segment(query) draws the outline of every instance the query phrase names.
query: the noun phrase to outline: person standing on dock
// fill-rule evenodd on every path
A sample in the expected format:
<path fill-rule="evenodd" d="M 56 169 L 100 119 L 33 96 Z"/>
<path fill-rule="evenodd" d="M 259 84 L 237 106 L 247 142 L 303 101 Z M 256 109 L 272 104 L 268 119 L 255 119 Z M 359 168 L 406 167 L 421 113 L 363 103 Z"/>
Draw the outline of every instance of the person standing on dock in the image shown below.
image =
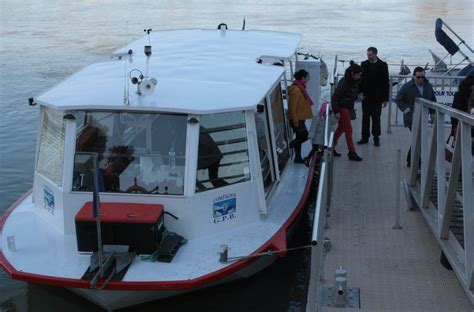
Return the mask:
<path fill-rule="evenodd" d="M 436 102 L 436 98 L 435 93 L 432 86 L 426 78 L 425 75 L 425 70 L 421 67 L 415 67 L 413 74 L 413 78 L 402 86 L 398 92 L 395 100 L 398 108 L 403 112 L 404 125 L 410 129 L 411 132 L 414 107 L 416 98 L 420 97 L 431 101 Z M 407 167 L 410 167 L 411 159 L 411 148 L 410 148 L 407 155 Z"/>
<path fill-rule="evenodd" d="M 369 47 L 367 50 L 367 60 L 361 63 L 363 71 L 360 87 L 362 102 L 362 133 L 361 140 L 356 143 L 360 144 L 364 144 L 368 143 L 370 135 L 370 122 L 372 119 L 372 133 L 375 147 L 380 145 L 380 136 L 381 132 L 380 119 L 382 108 L 387 106 L 389 97 L 389 76 L 387 63 L 384 62 L 377 57 L 378 51 L 375 47 Z"/>
<path fill-rule="evenodd" d="M 459 85 L 458 90 L 454 95 L 452 106 L 454 108 L 474 115 L 474 74 L 471 74 L 461 81 Z M 451 131 L 451 135 L 455 138 L 459 121 L 455 118 L 451 117 L 451 125 L 452 129 Z M 474 156 L 474 126 L 471 129 L 472 149 L 472 153 Z"/>
<path fill-rule="evenodd" d="M 346 70 L 343 78 L 339 81 L 332 97 L 331 105 L 336 118 L 339 122 L 334 137 L 334 143 L 333 156 L 341 156 L 341 154 L 336 152 L 335 147 L 341 135 L 344 133 L 347 145 L 349 151 L 348 158 L 353 161 L 360 161 L 363 159 L 357 155 L 352 137 L 351 111 L 354 107 L 355 102 L 358 96 L 358 84 L 361 78 L 362 72 L 362 67 L 350 60 L 350 65 Z"/>
<path fill-rule="evenodd" d="M 295 154 L 294 162 L 304 164 L 305 162 L 301 156 L 301 146 L 308 138 L 308 132 L 305 123 L 305 119 L 312 119 L 313 116 L 311 106 L 313 103 L 306 90 L 306 83 L 309 81 L 310 77 L 309 73 L 305 70 L 301 69 L 294 74 L 294 80 L 292 85 L 288 88 L 289 100 L 288 108 L 289 114 L 289 119 L 295 135 L 295 139 L 290 142 L 290 148 L 294 148 Z"/>

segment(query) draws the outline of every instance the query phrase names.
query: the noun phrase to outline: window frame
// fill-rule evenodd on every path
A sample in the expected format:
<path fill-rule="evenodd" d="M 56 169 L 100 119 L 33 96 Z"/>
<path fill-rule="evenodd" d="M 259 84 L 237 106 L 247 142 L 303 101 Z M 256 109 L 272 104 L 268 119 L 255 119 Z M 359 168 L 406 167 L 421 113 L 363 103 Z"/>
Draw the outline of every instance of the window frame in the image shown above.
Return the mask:
<path fill-rule="evenodd" d="M 75 110 L 73 112 L 77 117 L 78 113 L 85 112 L 84 119 L 77 118 L 74 123 L 74 129 L 70 157 L 72 158 L 70 168 L 67 169 L 71 171 L 70 182 L 70 191 L 74 193 L 89 193 L 93 190 L 75 190 L 74 187 L 73 172 L 75 171 L 76 157 L 79 154 L 89 154 L 93 156 L 94 152 L 81 151 L 77 151 L 77 139 L 80 131 L 84 129 L 88 124 L 92 114 L 111 114 L 107 118 L 114 118 L 115 115 L 124 113 L 137 114 L 142 115 L 146 117 L 146 123 L 144 126 L 144 130 L 146 133 L 145 142 L 146 140 L 146 148 L 143 148 L 143 146 L 137 147 L 137 150 L 132 156 L 138 159 L 141 157 L 147 157 L 149 158 L 158 157 L 167 158 L 163 155 L 157 156 L 153 154 L 153 145 L 151 141 L 153 137 L 152 125 L 153 119 L 151 115 L 168 115 L 179 116 L 185 118 L 184 139 L 185 139 L 183 152 L 184 164 L 183 172 L 182 189 L 181 193 L 176 193 L 164 194 L 162 188 L 159 189 L 160 193 L 136 193 L 128 192 L 100 191 L 101 194 L 110 194 L 108 195 L 118 194 L 128 196 L 132 195 L 149 196 L 161 196 L 182 197 L 187 196 L 188 187 L 187 185 L 189 179 L 187 173 L 189 169 L 188 168 L 193 165 L 189 152 L 190 152 L 188 139 L 190 131 L 189 114 L 181 113 L 174 113 L 155 111 L 121 111 L 99 110 Z M 150 155 L 143 154 L 141 150 L 149 150 Z"/>
<path fill-rule="evenodd" d="M 194 188 L 195 186 L 195 193 L 203 193 L 221 188 L 221 187 L 233 185 L 250 181 L 254 179 L 254 173 L 251 166 L 250 145 L 249 147 L 250 142 L 247 115 L 245 110 L 236 110 L 216 113 L 203 114 L 199 116 L 199 124 L 197 130 L 196 128 L 197 133 L 196 164 L 195 168 L 196 174 Z M 211 115 L 216 116 L 227 114 L 235 114 L 237 113 L 241 114 L 241 122 L 236 123 L 233 121 L 229 124 L 230 129 L 217 131 L 213 132 L 215 133 L 227 131 L 232 131 L 238 129 L 242 129 L 243 133 L 245 133 L 245 141 L 235 143 L 245 143 L 245 150 L 237 154 L 241 154 L 245 153 L 247 156 L 247 160 L 236 162 L 231 165 L 237 165 L 247 163 L 248 172 L 245 172 L 245 169 L 238 175 L 243 174 L 242 179 L 230 183 L 225 180 L 226 185 L 215 186 L 213 183 L 211 187 L 201 190 L 197 189 L 201 186 L 204 186 L 203 183 L 209 183 L 209 168 L 199 168 L 199 148 L 202 120 L 203 122 L 203 117 Z M 219 150 L 223 155 L 219 162 L 218 170 L 224 167 L 228 167 L 228 163 L 224 162 L 224 164 L 220 163 L 225 159 L 229 152 L 221 149 L 222 144 L 217 144 Z M 199 180 L 199 170 L 207 170 L 208 179 L 203 180 Z M 212 137 L 210 138 L 216 143 L 221 143 L 223 140 L 216 139 Z M 219 128 L 226 127 L 226 125 L 219 124 L 213 128 Z M 241 123 L 242 127 L 232 128 L 233 125 L 240 125 Z M 217 178 L 224 180 L 219 173 Z M 228 146 L 234 143 L 226 143 L 225 146 Z M 232 139 L 228 141 L 234 140 Z"/>
<path fill-rule="evenodd" d="M 284 130 L 285 132 L 283 136 L 286 140 L 289 146 L 290 139 L 288 129 L 288 122 L 287 115 L 285 112 L 284 98 L 282 93 L 283 89 L 281 86 L 281 79 L 284 75 L 283 73 L 280 78 L 273 86 L 265 96 L 265 106 L 267 113 L 267 118 L 269 122 L 270 140 L 272 146 L 274 170 L 275 170 L 276 180 L 279 181 L 281 180 L 281 176 L 283 173 L 288 163 L 291 158 L 291 150 L 289 147 L 287 148 L 289 156 L 289 158 L 281 169 L 280 169 L 279 165 L 276 140 L 275 133 L 275 126 L 273 118 L 273 110 L 271 98 L 272 93 L 276 90 L 277 87 L 280 87 L 281 104 L 283 111 Z"/>

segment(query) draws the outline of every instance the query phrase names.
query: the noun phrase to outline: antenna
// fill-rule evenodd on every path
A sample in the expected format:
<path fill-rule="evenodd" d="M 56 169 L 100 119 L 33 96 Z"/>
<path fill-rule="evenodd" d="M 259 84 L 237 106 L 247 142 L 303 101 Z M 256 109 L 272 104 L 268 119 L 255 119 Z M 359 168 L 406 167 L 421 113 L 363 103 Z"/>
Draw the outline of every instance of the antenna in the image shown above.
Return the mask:
<path fill-rule="evenodd" d="M 124 99 L 124 105 L 129 105 L 129 85 L 127 77 L 127 71 L 128 73 L 127 66 L 127 60 L 125 60 L 124 63 L 124 96 L 123 101 Z M 128 51 L 128 21 L 126 21 L 125 24 L 125 51 Z"/>

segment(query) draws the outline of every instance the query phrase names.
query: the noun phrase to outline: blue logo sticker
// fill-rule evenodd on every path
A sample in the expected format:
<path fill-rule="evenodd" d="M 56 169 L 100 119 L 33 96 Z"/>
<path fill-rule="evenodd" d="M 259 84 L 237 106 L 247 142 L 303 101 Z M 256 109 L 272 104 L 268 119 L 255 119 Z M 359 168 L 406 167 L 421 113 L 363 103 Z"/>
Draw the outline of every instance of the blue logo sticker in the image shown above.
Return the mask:
<path fill-rule="evenodd" d="M 51 213 L 54 214 L 55 206 L 55 200 L 53 192 L 45 188 L 43 189 L 44 201 L 44 208 Z"/>
<path fill-rule="evenodd" d="M 228 194 L 222 195 L 214 199 L 213 207 L 213 211 L 214 223 L 217 223 L 236 218 L 235 214 L 237 209 L 236 204 L 236 193 L 231 193 L 233 194 Z"/>

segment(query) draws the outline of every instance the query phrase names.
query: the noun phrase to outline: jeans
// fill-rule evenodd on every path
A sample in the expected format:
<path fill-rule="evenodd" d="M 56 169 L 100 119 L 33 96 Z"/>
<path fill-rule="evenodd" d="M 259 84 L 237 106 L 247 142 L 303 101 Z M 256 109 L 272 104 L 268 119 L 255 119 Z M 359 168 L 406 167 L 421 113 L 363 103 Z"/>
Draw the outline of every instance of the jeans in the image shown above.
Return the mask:
<path fill-rule="evenodd" d="M 350 152 L 355 152 L 355 148 L 352 136 L 352 131 L 353 133 L 351 122 L 350 114 L 350 110 L 345 108 L 340 108 L 339 112 L 341 117 L 340 117 L 338 126 L 335 132 L 334 141 L 334 146 L 336 146 L 339 139 L 342 134 L 344 133 L 348 149 Z"/>

